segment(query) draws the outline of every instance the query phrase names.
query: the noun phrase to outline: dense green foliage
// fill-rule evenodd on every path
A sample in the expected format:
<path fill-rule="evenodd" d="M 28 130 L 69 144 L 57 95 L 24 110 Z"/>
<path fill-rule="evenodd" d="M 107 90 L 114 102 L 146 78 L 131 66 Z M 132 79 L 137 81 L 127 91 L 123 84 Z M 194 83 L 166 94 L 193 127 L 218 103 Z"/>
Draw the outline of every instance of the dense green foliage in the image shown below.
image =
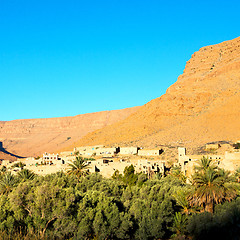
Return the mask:
<path fill-rule="evenodd" d="M 187 227 L 190 235 L 194 236 L 193 239 L 196 240 L 216 239 L 219 240 L 235 240 L 239 239 L 240 233 L 240 199 L 237 199 L 229 203 L 227 201 L 225 204 L 216 206 L 216 211 L 212 214 L 208 212 L 204 212 L 193 216 L 189 218 L 189 223 Z"/>
<path fill-rule="evenodd" d="M 178 169 L 174 169 L 166 176 L 161 178 L 157 177 L 149 180 L 145 174 L 135 174 L 133 166 L 126 168 L 123 175 L 116 172 L 112 179 L 105 179 L 99 174 L 84 175 L 78 170 L 69 174 L 60 173 L 48 175 L 44 177 L 35 175 L 31 172 L 24 169 L 14 176 L 8 172 L 2 172 L 0 176 L 0 239 L 171 239 L 217 239 L 212 237 L 216 234 L 221 239 L 233 239 L 240 234 L 240 200 L 235 198 L 239 195 L 236 188 L 230 188 L 229 174 L 211 167 L 212 171 L 217 171 L 218 181 L 225 181 L 229 188 L 224 185 L 223 191 L 218 184 L 217 189 L 223 192 L 227 189 L 229 194 L 233 194 L 231 199 L 236 199 L 229 203 L 220 204 L 221 202 L 215 203 L 214 213 L 203 212 L 205 205 L 197 204 L 191 206 L 189 199 L 193 199 L 198 190 L 197 178 L 209 171 L 210 164 L 207 168 L 199 168 L 193 179 L 195 179 L 192 185 L 186 183 Z M 238 186 L 237 178 L 232 178 L 235 182 Z M 222 202 L 229 199 L 222 198 Z"/>

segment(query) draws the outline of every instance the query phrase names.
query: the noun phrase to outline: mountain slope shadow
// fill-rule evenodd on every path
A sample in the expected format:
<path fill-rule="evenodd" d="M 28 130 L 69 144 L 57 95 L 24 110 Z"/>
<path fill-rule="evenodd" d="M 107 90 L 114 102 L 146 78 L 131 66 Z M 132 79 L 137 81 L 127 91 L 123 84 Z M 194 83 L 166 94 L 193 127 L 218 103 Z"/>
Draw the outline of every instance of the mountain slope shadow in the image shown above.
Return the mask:
<path fill-rule="evenodd" d="M 21 156 L 8 152 L 3 146 L 3 144 L 0 140 L 0 152 L 2 152 L 9 155 L 13 157 L 19 158 L 23 158 L 25 157 Z"/>

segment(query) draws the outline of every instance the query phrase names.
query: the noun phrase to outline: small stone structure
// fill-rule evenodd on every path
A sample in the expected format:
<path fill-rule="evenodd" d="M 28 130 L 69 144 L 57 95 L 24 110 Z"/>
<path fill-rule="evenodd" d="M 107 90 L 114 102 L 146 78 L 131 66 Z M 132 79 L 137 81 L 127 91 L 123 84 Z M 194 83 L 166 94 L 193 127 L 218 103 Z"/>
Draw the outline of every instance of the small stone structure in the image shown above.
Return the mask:
<path fill-rule="evenodd" d="M 14 162 L 11 160 L 1 160 L 1 166 L 7 166 L 11 164 L 12 163 Z"/>
<path fill-rule="evenodd" d="M 120 149 L 120 153 L 118 154 L 125 155 L 136 155 L 138 153 L 138 149 L 140 148 L 136 147 L 121 147 Z"/>
<path fill-rule="evenodd" d="M 240 153 L 239 151 L 233 152 L 228 152 L 226 151 L 224 155 L 217 155 L 213 154 L 209 155 L 186 155 L 186 149 L 181 147 L 179 148 L 178 149 L 178 163 L 175 165 L 181 167 L 181 170 L 185 176 L 191 176 L 194 172 L 194 167 L 197 163 L 203 157 L 205 157 L 211 160 L 220 168 L 233 172 L 239 168 L 240 166 Z"/>
<path fill-rule="evenodd" d="M 236 170 L 240 167 L 240 152 L 238 151 L 234 152 L 225 152 L 225 155 L 223 161 L 221 161 L 220 167 L 221 167 L 228 170 L 232 172 Z"/>
<path fill-rule="evenodd" d="M 206 144 L 206 148 L 204 149 L 209 150 L 217 150 L 220 146 L 220 144 Z"/>
<path fill-rule="evenodd" d="M 61 157 L 60 159 L 59 154 L 53 154 L 45 153 L 44 152 L 43 157 L 42 159 L 44 163 L 49 164 L 53 164 L 53 162 L 55 162 L 59 160 L 61 160 Z"/>
<path fill-rule="evenodd" d="M 146 159 L 141 159 L 137 161 L 139 162 L 135 165 L 135 168 L 136 172 L 142 172 L 148 175 L 148 178 L 152 178 L 154 174 L 159 173 L 160 173 L 164 174 L 165 170 L 165 162 L 161 161 L 150 161 Z"/>
<path fill-rule="evenodd" d="M 161 154 L 162 152 L 162 150 L 157 149 L 159 150 L 153 150 L 141 149 L 143 150 L 138 150 L 138 155 L 141 156 L 157 156 Z"/>
<path fill-rule="evenodd" d="M 128 166 L 133 165 L 135 169 L 135 172 L 138 173 L 142 172 L 148 175 L 148 178 L 152 178 L 156 173 L 160 173 L 164 174 L 165 170 L 165 163 L 162 161 L 156 160 L 152 160 L 150 161 L 146 159 L 130 160 L 125 160 L 127 161 L 120 159 L 121 160 L 113 159 L 98 159 L 100 160 L 92 161 L 89 165 L 89 171 L 92 172 L 99 172 L 105 177 L 111 177 L 117 169 L 121 175 L 122 174 L 123 174 L 125 167 L 130 167 Z"/>
<path fill-rule="evenodd" d="M 118 153 L 120 149 L 118 148 L 112 147 L 114 148 L 100 148 L 96 149 L 96 155 L 99 156 L 99 155 L 104 156 L 104 155 L 107 156 L 113 156 Z"/>
<path fill-rule="evenodd" d="M 74 152 L 80 154 L 78 155 L 89 156 L 87 157 L 91 156 L 96 155 L 98 149 L 105 147 L 102 145 L 97 145 L 95 146 L 90 146 L 80 147 L 76 147 L 74 148 Z"/>

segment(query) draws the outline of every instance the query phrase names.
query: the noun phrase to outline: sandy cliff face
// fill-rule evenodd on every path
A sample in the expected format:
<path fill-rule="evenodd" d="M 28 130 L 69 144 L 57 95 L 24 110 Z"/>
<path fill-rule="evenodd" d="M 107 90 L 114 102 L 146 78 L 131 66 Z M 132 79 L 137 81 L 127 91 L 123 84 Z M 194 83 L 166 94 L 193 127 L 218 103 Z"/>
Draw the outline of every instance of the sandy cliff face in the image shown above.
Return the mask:
<path fill-rule="evenodd" d="M 181 141 L 185 146 L 196 145 L 200 145 L 210 141 L 231 140 L 235 140 L 240 139 L 240 112 L 239 108 L 240 98 L 240 38 L 235 39 L 211 46 L 203 47 L 197 52 L 193 54 L 191 59 L 187 63 L 184 72 L 172 86 L 170 86 L 166 93 L 162 96 L 149 102 L 127 118 L 121 121 L 103 128 L 87 135 L 74 144 L 76 145 L 101 144 L 139 145 L 150 147 L 154 147 L 161 144 L 167 144 L 178 145 Z"/>
<path fill-rule="evenodd" d="M 19 120 L 0 122 L 0 140 L 3 144 L 4 149 L 14 154 L 22 156 L 40 155 L 44 152 L 51 152 L 56 151 L 76 141 L 88 133 L 123 119 L 138 109 L 138 107 L 125 109 L 112 111 L 108 111 L 86 114 L 79 115 L 72 117 L 68 117 L 44 119 L 33 119 Z"/>

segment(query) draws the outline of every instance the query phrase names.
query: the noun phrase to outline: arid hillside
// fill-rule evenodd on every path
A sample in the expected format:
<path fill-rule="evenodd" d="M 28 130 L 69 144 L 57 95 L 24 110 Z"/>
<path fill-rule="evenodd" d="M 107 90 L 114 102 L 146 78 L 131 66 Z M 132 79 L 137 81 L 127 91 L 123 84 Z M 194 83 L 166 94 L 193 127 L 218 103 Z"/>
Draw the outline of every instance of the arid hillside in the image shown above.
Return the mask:
<path fill-rule="evenodd" d="M 218 44 L 201 48 L 198 52 L 194 53 L 186 65 L 184 72 L 165 94 L 158 98 L 153 100 L 141 107 L 79 115 L 72 117 L 67 117 L 47 119 L 31 119 L 0 122 L 0 144 L 2 141 L 5 152 L 1 151 L 1 158 L 18 156 L 35 156 L 40 155 L 44 152 L 55 152 L 62 149 L 71 149 L 75 146 L 100 144 L 124 146 L 129 145 L 148 147 L 156 147 L 164 145 L 194 147 L 200 146 L 208 142 L 219 141 L 231 141 L 240 140 L 240 110 L 239 106 L 240 100 L 240 38 L 235 39 Z"/>
<path fill-rule="evenodd" d="M 17 159 L 22 157 L 17 155 L 16 155 L 10 152 L 8 152 L 3 146 L 1 141 L 0 144 L 0 161 L 6 159 L 12 161 L 17 160 Z"/>
<path fill-rule="evenodd" d="M 138 110 L 127 118 L 121 121 L 105 127 L 87 135 L 75 143 L 76 146 L 94 144 L 117 145 L 135 145 L 147 147 L 156 147 L 159 145 L 171 145 L 173 146 L 184 145 L 188 147 L 195 146 L 199 146 L 208 142 L 217 141 L 234 141 L 240 139 L 240 110 L 239 106 L 240 100 L 240 38 L 218 44 L 201 48 L 199 51 L 193 54 L 191 59 L 187 63 L 184 72 L 172 86 L 170 86 L 166 93 L 160 97 L 151 101 L 138 109 Z"/>
<path fill-rule="evenodd" d="M 0 148 L 0 159 L 9 159 L 11 155 L 7 154 L 9 153 L 21 156 L 35 156 L 40 155 L 44 152 L 53 152 L 63 148 L 76 141 L 88 133 L 123 119 L 130 115 L 138 109 L 137 107 L 119 110 L 107 111 L 79 115 L 72 117 L 67 117 L 43 119 L 29 119 L 0 122 L 0 143 L 8 153 L 4 153 Z"/>

